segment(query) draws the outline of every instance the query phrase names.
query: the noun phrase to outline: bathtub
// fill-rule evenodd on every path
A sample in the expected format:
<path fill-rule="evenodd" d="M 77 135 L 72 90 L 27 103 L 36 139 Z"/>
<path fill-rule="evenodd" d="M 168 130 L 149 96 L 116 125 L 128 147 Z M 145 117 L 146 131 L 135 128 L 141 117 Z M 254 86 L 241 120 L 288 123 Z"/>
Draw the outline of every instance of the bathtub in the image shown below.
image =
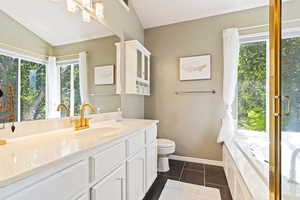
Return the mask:
<path fill-rule="evenodd" d="M 244 159 L 246 160 L 253 171 L 260 179 L 265 185 L 265 187 L 268 187 L 269 177 L 269 139 L 267 133 L 262 133 L 247 131 L 241 131 L 236 135 L 238 135 L 233 141 L 228 144 L 229 148 L 234 149 L 234 145 L 236 148 L 236 150 L 240 151 L 240 156 L 235 159 L 236 162 L 239 162 Z M 300 147 L 300 133 L 290 132 L 283 132 L 282 137 L 282 184 L 284 200 L 300 200 L 300 153 L 297 153 L 297 151 Z M 247 177 L 247 174 L 242 174 L 244 177 L 246 183 L 249 182 L 248 185 L 249 189 L 252 193 L 261 192 L 256 189 L 251 188 L 251 181 L 246 181 L 251 179 L 251 177 Z M 291 174 L 293 169 L 297 170 L 298 173 L 295 173 L 293 177 Z M 240 163 L 236 165 L 238 166 L 244 165 Z M 245 157 L 242 160 L 241 156 Z"/>

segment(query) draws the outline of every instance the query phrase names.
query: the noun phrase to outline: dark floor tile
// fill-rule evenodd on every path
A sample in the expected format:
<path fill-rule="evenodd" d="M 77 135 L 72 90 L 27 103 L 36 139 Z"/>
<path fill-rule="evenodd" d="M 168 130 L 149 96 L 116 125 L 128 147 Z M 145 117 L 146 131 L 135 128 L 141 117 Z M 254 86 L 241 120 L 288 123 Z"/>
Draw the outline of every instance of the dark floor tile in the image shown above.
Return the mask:
<path fill-rule="evenodd" d="M 223 167 L 207 165 L 204 166 L 205 170 L 205 184 L 211 184 L 218 185 L 227 186 L 227 182 L 225 174 Z"/>
<path fill-rule="evenodd" d="M 192 170 L 184 170 L 181 178 L 180 181 L 184 182 L 189 183 L 200 185 L 204 185 L 204 172 Z"/>
<path fill-rule="evenodd" d="M 184 167 L 184 169 L 190 170 L 203 171 L 204 171 L 204 165 L 199 163 L 185 162 Z"/>
<path fill-rule="evenodd" d="M 157 179 L 155 181 L 145 196 L 143 200 L 159 200 L 159 198 L 164 187 L 166 183 L 168 178 L 165 176 L 158 175 Z"/>
<path fill-rule="evenodd" d="M 184 162 L 183 161 L 169 160 L 170 170 L 167 172 L 160 172 L 159 175 L 161 175 L 171 178 L 180 178 L 181 173 L 184 165 Z"/>
<path fill-rule="evenodd" d="M 221 198 L 223 200 L 232 200 L 232 198 L 230 190 L 228 186 L 223 186 L 211 184 L 206 184 L 206 187 L 211 187 L 216 188 L 220 190 Z"/>

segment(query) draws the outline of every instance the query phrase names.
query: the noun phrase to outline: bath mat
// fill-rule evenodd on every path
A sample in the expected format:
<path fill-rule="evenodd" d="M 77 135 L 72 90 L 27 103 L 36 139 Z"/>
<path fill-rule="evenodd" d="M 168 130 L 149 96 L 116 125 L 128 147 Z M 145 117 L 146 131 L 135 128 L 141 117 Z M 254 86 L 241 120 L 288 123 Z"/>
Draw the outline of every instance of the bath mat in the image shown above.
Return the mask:
<path fill-rule="evenodd" d="M 215 188 L 205 187 L 203 186 L 186 183 L 181 182 L 172 180 L 168 180 L 163 190 L 159 199 L 160 200 L 221 200 L 220 194 L 219 190 Z"/>

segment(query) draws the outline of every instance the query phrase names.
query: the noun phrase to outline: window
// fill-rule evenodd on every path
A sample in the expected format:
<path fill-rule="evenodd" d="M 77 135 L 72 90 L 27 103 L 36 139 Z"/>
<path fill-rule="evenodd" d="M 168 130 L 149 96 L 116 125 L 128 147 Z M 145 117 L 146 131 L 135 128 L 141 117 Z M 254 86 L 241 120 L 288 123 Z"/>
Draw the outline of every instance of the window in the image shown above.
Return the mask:
<path fill-rule="evenodd" d="M 71 115 L 73 116 L 75 115 L 79 115 L 80 111 L 81 101 L 80 95 L 79 80 L 79 65 L 77 61 L 76 63 L 68 64 L 61 64 L 60 67 L 61 90 L 61 103 L 63 103 L 69 107 Z M 60 115 L 64 116 L 64 112 Z"/>
<path fill-rule="evenodd" d="M 0 55 L 0 83 L 5 83 L 10 84 L 13 86 L 14 94 L 14 111 L 16 118 L 18 115 L 18 60 L 17 58 L 9 57 L 4 55 Z M 2 117 L 4 113 L 0 113 L 0 117 L 2 114 Z"/>
<path fill-rule="evenodd" d="M 21 121 L 28 120 L 33 120 L 44 119 L 46 118 L 45 113 L 45 88 L 46 68 L 46 64 L 40 64 L 29 61 L 21 60 Z"/>
<path fill-rule="evenodd" d="M 290 114 L 282 117 L 282 121 L 281 125 L 283 131 L 291 131 L 300 132 L 300 125 L 299 121 L 300 117 L 300 99 L 299 95 L 300 75 L 300 38 L 298 34 L 297 37 L 294 37 L 283 39 L 282 44 L 281 50 L 282 54 L 281 64 L 282 64 L 281 70 L 282 76 L 281 74 L 282 80 L 282 94 L 285 96 L 289 96 L 291 104 L 290 110 Z M 286 112 L 288 108 L 287 109 L 288 104 L 284 98 L 282 100 L 282 113 Z"/>
<path fill-rule="evenodd" d="M 252 37 L 241 39 L 240 54 L 238 69 L 237 104 L 237 125 L 238 129 L 242 130 L 261 131 L 266 132 L 268 121 L 267 111 L 268 105 L 267 92 L 267 57 L 268 53 L 267 36 L 259 36 L 257 40 Z M 289 96 L 292 103 L 290 108 L 291 114 L 282 118 L 282 129 L 292 131 L 300 131 L 300 122 L 296 119 L 300 119 L 300 99 L 298 94 L 300 81 L 300 32 L 294 31 L 288 31 L 283 33 L 282 46 L 282 65 L 281 70 L 283 83 L 290 83 L 288 84 L 282 84 L 282 94 Z M 288 105 L 283 97 L 282 102 L 282 110 L 284 113 Z"/>
<path fill-rule="evenodd" d="M 8 83 L 13 85 L 14 93 L 14 109 L 15 115 L 19 121 L 30 120 L 45 119 L 45 88 L 46 66 L 45 62 L 40 61 L 36 61 L 29 59 L 21 57 L 15 56 L 10 53 L 0 53 L 0 83 Z"/>
<path fill-rule="evenodd" d="M 256 42 L 241 44 L 240 49 L 240 53 L 238 69 L 238 101 L 237 99 L 238 107 L 238 129 L 250 130 L 257 131 L 266 131 L 266 93 L 267 95 L 266 86 L 266 76 L 267 78 L 266 69 L 266 56 L 267 48 L 266 41 L 259 41 L 261 42 Z"/>

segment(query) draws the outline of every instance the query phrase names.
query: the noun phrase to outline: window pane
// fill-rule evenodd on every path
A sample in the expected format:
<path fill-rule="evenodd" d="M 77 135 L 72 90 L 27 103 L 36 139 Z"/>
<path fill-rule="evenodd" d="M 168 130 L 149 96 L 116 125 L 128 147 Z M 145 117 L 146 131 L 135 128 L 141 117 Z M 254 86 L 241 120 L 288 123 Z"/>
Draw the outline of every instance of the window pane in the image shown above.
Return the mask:
<path fill-rule="evenodd" d="M 61 66 L 60 70 L 61 88 L 61 103 L 65 104 L 70 110 L 70 92 L 71 74 L 71 65 L 64 65 L 66 66 Z M 63 116 L 65 116 L 65 114 L 63 113 L 60 114 Z M 64 112 L 66 111 L 61 111 Z"/>
<path fill-rule="evenodd" d="M 256 42 L 254 43 L 242 44 L 240 47 L 240 54 L 238 70 L 238 128 L 242 129 L 258 131 L 266 131 L 266 42 Z"/>
<path fill-rule="evenodd" d="M 2 55 L 0 55 L 0 83 L 3 83 L 10 84 L 13 86 L 14 94 L 14 113 L 17 121 L 18 112 L 17 110 L 18 108 L 18 59 Z M 0 116 L 3 116 L 7 114 L 5 113 L 1 113 L 0 111 Z"/>
<path fill-rule="evenodd" d="M 282 116 L 282 131 L 291 131 L 300 132 L 300 125 L 299 121 L 300 117 L 300 99 L 299 95 L 300 75 L 300 38 L 298 37 L 296 38 L 291 38 L 282 40 L 282 46 L 281 50 L 282 54 L 282 61 L 281 66 L 282 64 L 281 70 L 282 69 L 281 75 L 283 83 L 289 83 L 287 84 L 282 84 L 282 93 L 285 96 L 289 96 L 291 104 L 290 105 L 290 114 Z M 282 111 L 285 112 L 288 110 L 288 104 L 285 98 L 283 98 Z"/>
<path fill-rule="evenodd" d="M 22 60 L 21 63 L 21 120 L 30 120 L 45 119 L 45 91 L 46 65 L 36 63 L 28 61 Z"/>
<path fill-rule="evenodd" d="M 75 64 L 77 65 L 74 65 L 74 99 L 75 97 L 74 102 L 74 115 L 78 115 L 80 114 L 81 100 L 80 95 L 80 91 L 79 74 L 79 64 Z"/>

